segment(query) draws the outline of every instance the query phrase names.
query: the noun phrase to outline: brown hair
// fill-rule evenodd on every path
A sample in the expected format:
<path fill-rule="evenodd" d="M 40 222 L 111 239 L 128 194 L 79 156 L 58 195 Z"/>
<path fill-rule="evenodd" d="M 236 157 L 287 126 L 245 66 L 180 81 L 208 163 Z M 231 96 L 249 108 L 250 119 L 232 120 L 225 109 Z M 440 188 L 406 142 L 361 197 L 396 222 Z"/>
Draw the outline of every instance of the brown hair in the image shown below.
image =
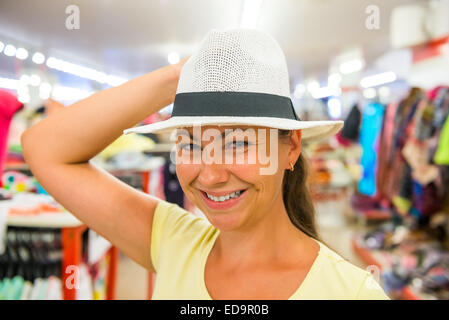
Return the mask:
<path fill-rule="evenodd" d="M 294 166 L 294 171 L 286 170 L 284 175 L 282 188 L 283 192 L 283 200 L 289 217 L 292 223 L 299 229 L 309 236 L 320 241 L 315 222 L 315 210 L 307 183 L 308 172 L 309 170 L 308 163 L 302 151 Z M 291 137 L 292 131 L 286 130 L 279 130 L 279 135 L 282 140 Z"/>

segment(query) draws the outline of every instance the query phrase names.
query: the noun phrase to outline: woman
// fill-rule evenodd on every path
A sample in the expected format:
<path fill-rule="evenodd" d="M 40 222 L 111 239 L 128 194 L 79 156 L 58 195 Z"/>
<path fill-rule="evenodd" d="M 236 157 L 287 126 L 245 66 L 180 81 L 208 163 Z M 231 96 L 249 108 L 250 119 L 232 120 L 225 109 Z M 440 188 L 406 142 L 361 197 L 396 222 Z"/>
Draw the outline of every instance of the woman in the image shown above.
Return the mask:
<path fill-rule="evenodd" d="M 29 129 L 22 136 L 24 155 L 34 174 L 47 191 L 68 210 L 130 257 L 148 269 L 158 274 L 153 299 L 388 299 L 369 273 L 352 265 L 319 241 L 314 222 L 314 210 L 306 189 L 306 167 L 301 151 L 301 140 L 328 136 L 338 131 L 343 123 L 330 121 L 300 121 L 295 114 L 289 96 L 288 74 L 282 50 L 270 36 L 260 31 L 236 29 L 209 32 L 196 53 L 177 64 L 164 67 L 114 88 L 100 92 L 57 113 Z M 209 221 L 194 216 L 177 206 L 135 190 L 90 164 L 89 160 L 117 138 L 122 131 L 174 101 L 172 117 L 166 121 L 131 129 L 125 132 L 153 132 L 177 129 L 177 174 L 185 195 L 205 214 Z"/>

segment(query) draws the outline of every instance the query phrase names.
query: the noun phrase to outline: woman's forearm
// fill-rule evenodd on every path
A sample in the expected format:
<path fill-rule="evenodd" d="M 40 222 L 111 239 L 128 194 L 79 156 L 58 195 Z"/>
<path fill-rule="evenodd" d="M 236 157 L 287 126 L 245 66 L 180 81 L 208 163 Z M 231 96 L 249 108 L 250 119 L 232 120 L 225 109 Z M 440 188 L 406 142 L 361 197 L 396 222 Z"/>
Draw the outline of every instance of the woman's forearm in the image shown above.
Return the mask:
<path fill-rule="evenodd" d="M 151 114 L 174 101 L 179 75 L 179 70 L 178 66 L 169 65 L 134 79 L 120 86 L 99 92 L 64 109 L 41 121 L 32 127 L 26 130 L 22 136 L 22 145 L 26 161 L 31 163 L 34 158 L 39 158 L 52 163 L 62 163 L 66 164 L 87 162 L 121 135 L 123 130 L 133 126 Z"/>

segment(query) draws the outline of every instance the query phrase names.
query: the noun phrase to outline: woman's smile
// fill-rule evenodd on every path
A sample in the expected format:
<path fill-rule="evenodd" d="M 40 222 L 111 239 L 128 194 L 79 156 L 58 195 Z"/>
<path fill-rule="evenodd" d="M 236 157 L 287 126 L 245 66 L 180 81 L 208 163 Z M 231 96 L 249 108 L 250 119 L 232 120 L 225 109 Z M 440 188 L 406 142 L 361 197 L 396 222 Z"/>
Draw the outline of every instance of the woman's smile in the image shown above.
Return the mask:
<path fill-rule="evenodd" d="M 244 199 L 246 195 L 246 189 L 238 189 L 226 191 L 218 191 L 202 190 L 198 189 L 200 193 L 204 203 L 211 209 L 216 210 L 227 210 L 234 207 Z"/>

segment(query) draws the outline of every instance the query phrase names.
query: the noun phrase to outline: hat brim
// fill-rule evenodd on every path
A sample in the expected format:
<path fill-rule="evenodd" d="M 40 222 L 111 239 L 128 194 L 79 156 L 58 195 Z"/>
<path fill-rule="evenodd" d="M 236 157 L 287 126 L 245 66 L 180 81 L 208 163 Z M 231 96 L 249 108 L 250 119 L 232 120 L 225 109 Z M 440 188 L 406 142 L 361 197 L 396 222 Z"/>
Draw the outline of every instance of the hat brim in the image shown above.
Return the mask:
<path fill-rule="evenodd" d="M 217 116 L 202 116 L 190 117 L 176 116 L 164 121 L 157 122 L 152 124 L 131 128 L 124 130 L 124 134 L 135 133 L 169 133 L 175 129 L 197 126 L 216 125 L 220 126 L 231 125 L 231 126 L 240 125 L 258 126 L 281 129 L 288 130 L 302 130 L 302 139 L 310 142 L 320 140 L 331 136 L 337 133 L 343 126 L 344 121 L 304 121 L 278 118 L 268 117 L 239 117 Z"/>

